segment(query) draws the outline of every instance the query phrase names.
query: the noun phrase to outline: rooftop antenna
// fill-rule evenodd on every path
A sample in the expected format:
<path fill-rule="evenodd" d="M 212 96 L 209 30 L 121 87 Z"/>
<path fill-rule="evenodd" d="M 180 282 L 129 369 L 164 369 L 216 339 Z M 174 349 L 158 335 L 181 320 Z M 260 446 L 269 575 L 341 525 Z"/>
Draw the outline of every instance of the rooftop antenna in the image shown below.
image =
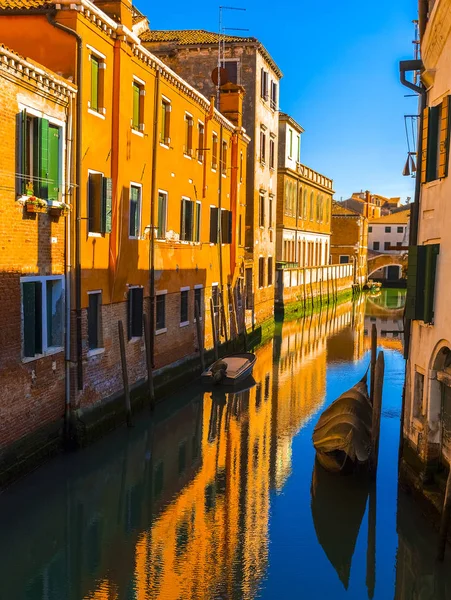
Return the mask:
<path fill-rule="evenodd" d="M 412 41 L 414 48 L 414 60 L 418 60 L 420 56 L 420 49 L 419 26 L 419 20 L 413 20 L 412 22 L 414 26 L 414 40 Z M 420 73 L 415 70 L 413 80 L 414 84 L 417 86 Z"/>
<path fill-rule="evenodd" d="M 218 52 L 218 62 L 216 76 L 213 72 L 213 80 L 216 84 L 217 92 L 217 107 L 219 110 L 220 92 L 220 87 L 227 82 L 227 74 L 225 70 L 225 39 L 223 35 L 225 31 L 249 31 L 248 29 L 238 28 L 227 28 L 223 27 L 223 10 L 246 11 L 246 8 L 227 6 L 219 6 L 219 19 Z"/>

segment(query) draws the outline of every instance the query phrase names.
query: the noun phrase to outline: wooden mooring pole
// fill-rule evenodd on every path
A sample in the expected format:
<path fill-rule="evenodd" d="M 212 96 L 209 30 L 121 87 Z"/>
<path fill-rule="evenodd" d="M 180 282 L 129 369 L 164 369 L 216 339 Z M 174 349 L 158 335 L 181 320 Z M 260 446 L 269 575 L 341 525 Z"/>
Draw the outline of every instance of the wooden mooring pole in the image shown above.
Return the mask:
<path fill-rule="evenodd" d="M 383 351 L 380 351 L 377 358 L 376 362 L 374 380 L 373 408 L 372 419 L 371 444 L 370 463 L 370 472 L 373 479 L 376 479 L 378 462 L 379 443 L 380 433 L 380 427 L 382 403 L 382 397 L 384 373 L 385 367 Z"/>
<path fill-rule="evenodd" d="M 371 333 L 371 350 L 370 373 L 370 400 L 373 405 L 374 387 L 375 372 L 377 349 L 377 329 L 376 324 L 373 323 Z"/>
<path fill-rule="evenodd" d="M 148 389 L 150 405 L 151 410 L 153 410 L 155 405 L 155 398 L 153 380 L 153 375 L 151 359 L 151 351 L 150 338 L 151 334 L 149 326 L 149 321 L 146 313 L 143 314 L 144 336 L 146 355 L 146 363 L 148 379 Z"/>
<path fill-rule="evenodd" d="M 201 323 L 200 318 L 200 311 L 199 304 L 196 300 L 195 305 L 195 315 L 196 323 L 197 339 L 200 357 L 200 361 L 202 370 L 202 373 L 205 369 L 204 346 L 202 335 Z"/>
<path fill-rule="evenodd" d="M 214 354 L 215 360 L 218 360 L 217 334 L 216 327 L 214 308 L 213 300 L 214 299 L 210 298 L 210 311 L 211 315 L 212 331 L 213 340 Z"/>
<path fill-rule="evenodd" d="M 125 346 L 124 334 L 123 325 L 120 319 L 118 322 L 118 328 L 120 348 L 122 371 L 124 390 L 126 413 L 126 421 L 128 427 L 132 427 L 131 412 L 131 407 L 129 387 L 127 368 Z"/>
<path fill-rule="evenodd" d="M 451 467 L 448 476 L 443 507 L 442 511 L 439 535 L 438 555 L 437 557 L 440 562 L 444 560 L 446 545 L 449 524 L 451 509 Z"/>

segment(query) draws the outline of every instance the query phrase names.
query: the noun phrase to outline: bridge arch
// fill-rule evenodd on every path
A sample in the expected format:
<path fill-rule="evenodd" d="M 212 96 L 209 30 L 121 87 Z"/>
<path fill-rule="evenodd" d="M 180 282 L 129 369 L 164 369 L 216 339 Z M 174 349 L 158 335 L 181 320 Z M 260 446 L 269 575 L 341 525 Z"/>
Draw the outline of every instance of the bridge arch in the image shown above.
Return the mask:
<path fill-rule="evenodd" d="M 398 254 L 387 253 L 382 254 L 374 254 L 368 256 L 367 263 L 368 277 L 373 273 L 378 270 L 385 267 L 393 265 L 403 268 L 407 267 L 407 253 Z"/>

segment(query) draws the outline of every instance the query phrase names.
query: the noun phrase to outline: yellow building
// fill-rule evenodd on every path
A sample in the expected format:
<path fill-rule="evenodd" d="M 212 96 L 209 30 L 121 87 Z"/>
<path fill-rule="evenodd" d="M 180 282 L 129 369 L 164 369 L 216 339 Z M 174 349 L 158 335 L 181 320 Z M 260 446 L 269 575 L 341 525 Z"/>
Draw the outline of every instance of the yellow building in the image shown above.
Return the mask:
<path fill-rule="evenodd" d="M 15 4 L 0 1 L 0 39 L 78 84 L 79 95 L 71 108 L 76 116 L 73 160 L 77 171 L 71 199 L 74 206 L 70 230 L 70 246 L 67 258 L 71 279 L 70 301 L 72 310 L 71 334 L 71 400 L 73 408 L 85 408 L 122 390 L 117 322 L 122 320 L 126 336 L 126 353 L 130 384 L 140 383 L 146 377 L 146 354 L 144 350 L 143 314 L 147 313 L 151 327 L 151 356 L 157 368 L 193 355 L 197 348 L 194 303 L 199 302 L 207 347 L 211 347 L 209 301 L 212 297 L 217 318 L 222 304 L 229 307 L 228 296 L 236 287 L 243 290 L 239 278 L 245 248 L 239 242 L 244 232 L 247 137 L 242 127 L 243 90 L 238 86 L 224 89 L 220 104 L 232 121 L 216 110 L 213 100 L 208 100 L 143 47 L 133 28 L 138 27 L 141 17 L 128 0 L 64 3 L 56 5 L 30 0 Z M 228 307 L 225 312 L 226 328 L 230 331 Z"/>

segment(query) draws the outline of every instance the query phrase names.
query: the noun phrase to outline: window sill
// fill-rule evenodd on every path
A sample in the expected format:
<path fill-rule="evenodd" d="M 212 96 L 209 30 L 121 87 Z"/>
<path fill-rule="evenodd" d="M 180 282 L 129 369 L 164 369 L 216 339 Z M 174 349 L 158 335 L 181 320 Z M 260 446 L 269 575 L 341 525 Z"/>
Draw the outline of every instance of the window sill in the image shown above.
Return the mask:
<path fill-rule="evenodd" d="M 142 336 L 134 336 L 127 341 L 132 344 L 136 343 L 140 341 L 142 341 Z"/>
<path fill-rule="evenodd" d="M 88 359 L 96 356 L 101 354 L 105 352 L 105 348 L 96 348 L 89 350 L 87 353 L 87 357 Z"/>
<path fill-rule="evenodd" d="M 102 236 L 102 234 L 98 232 L 88 232 L 88 237 L 99 238 L 103 237 Z"/>
<path fill-rule="evenodd" d="M 105 120 L 105 114 L 103 114 L 97 111 L 90 108 L 88 108 L 88 113 L 99 118 L 103 120 Z"/>
<path fill-rule="evenodd" d="M 184 157 L 190 160 L 192 160 L 192 156 L 188 154 L 184 153 Z"/>
<path fill-rule="evenodd" d="M 62 347 L 52 347 L 48 348 L 45 352 L 36 355 L 32 357 L 23 357 L 22 359 L 22 363 L 28 363 L 56 354 L 64 351 L 64 347 L 60 346 Z"/>
<path fill-rule="evenodd" d="M 190 321 L 184 321 L 186 322 L 181 322 L 180 324 L 180 328 L 182 328 L 188 326 L 190 323 Z"/>
<path fill-rule="evenodd" d="M 129 239 L 132 240 L 141 240 L 141 237 L 139 236 L 129 236 Z"/>
<path fill-rule="evenodd" d="M 228 177 L 227 176 L 227 175 L 223 173 L 220 175 L 224 178 Z"/>
<path fill-rule="evenodd" d="M 139 137 L 144 138 L 144 133 L 140 131 L 133 128 L 131 128 L 131 133 Z"/>
<path fill-rule="evenodd" d="M 215 173 L 217 172 L 217 169 L 212 167 L 211 170 L 214 174 Z"/>
<path fill-rule="evenodd" d="M 167 332 L 167 328 L 161 328 L 163 329 L 156 330 L 155 333 L 156 336 L 163 334 Z"/>
<path fill-rule="evenodd" d="M 160 142 L 160 147 L 167 149 L 170 149 L 170 147 L 162 142 Z"/>

